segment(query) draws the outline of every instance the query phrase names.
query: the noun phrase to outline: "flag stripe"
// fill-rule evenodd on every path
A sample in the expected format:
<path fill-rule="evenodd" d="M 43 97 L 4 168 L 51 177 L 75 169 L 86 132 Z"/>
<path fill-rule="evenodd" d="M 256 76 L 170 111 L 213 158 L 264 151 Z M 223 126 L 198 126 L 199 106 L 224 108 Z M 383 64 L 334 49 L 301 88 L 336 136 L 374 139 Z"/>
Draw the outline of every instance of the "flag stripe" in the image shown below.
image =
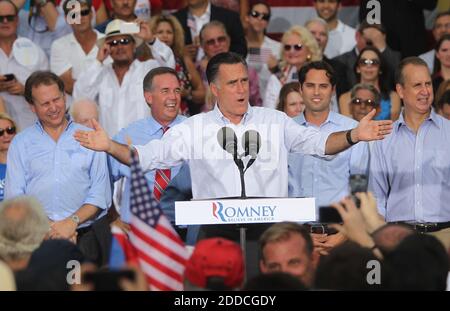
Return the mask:
<path fill-rule="evenodd" d="M 169 252 L 173 253 L 177 257 L 180 262 L 187 260 L 189 257 L 186 251 L 186 247 L 179 244 L 182 243 L 181 239 L 177 239 L 172 235 L 175 234 L 166 229 L 162 229 L 161 226 L 158 226 L 157 230 L 153 229 L 146 229 L 145 225 L 143 227 L 141 222 L 137 220 L 134 224 L 136 230 L 136 234 L 142 238 L 143 236 L 149 239 L 149 242 L 163 244 L 165 249 Z M 143 233 L 147 230 L 149 234 Z M 171 234 L 169 237 L 165 234 Z M 159 243 L 163 241 L 165 243 Z"/>
<path fill-rule="evenodd" d="M 141 267 L 144 272 L 149 276 L 149 278 L 156 280 L 156 282 L 150 285 L 154 285 L 158 288 L 162 289 L 162 286 L 156 283 L 161 283 L 168 287 L 167 289 L 170 290 L 170 289 L 175 290 L 182 290 L 183 286 L 183 283 L 178 281 L 174 280 L 161 272 L 160 270 L 149 264 L 145 261 L 144 260 L 140 260 Z M 162 283 L 161 280 L 165 280 Z"/>
<path fill-rule="evenodd" d="M 130 239 L 136 248 L 137 249 L 151 255 L 158 260 L 161 261 L 161 264 L 171 267 L 171 269 L 180 273 L 183 271 L 183 264 L 185 261 L 184 259 L 176 258 L 175 259 L 170 257 L 173 253 L 165 251 L 166 250 L 161 248 L 158 244 L 151 240 L 147 236 L 140 234 L 136 234 L 133 231 L 130 235 Z"/>

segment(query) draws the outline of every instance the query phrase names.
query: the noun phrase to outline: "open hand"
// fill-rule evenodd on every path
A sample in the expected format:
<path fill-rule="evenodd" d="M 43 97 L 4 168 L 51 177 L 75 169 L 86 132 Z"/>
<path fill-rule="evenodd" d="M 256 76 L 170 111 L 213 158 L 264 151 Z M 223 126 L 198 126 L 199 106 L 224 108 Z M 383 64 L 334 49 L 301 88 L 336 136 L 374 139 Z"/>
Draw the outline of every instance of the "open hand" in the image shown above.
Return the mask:
<path fill-rule="evenodd" d="M 106 132 L 95 119 L 92 119 L 93 131 L 87 131 L 77 130 L 74 135 L 75 140 L 77 140 L 82 146 L 95 151 L 108 151 L 111 146 L 111 140 Z"/>
<path fill-rule="evenodd" d="M 379 120 L 381 121 L 372 120 L 376 113 L 376 109 L 374 109 L 360 120 L 357 128 L 353 130 L 357 132 L 356 133 L 357 141 L 365 141 L 380 140 L 391 133 L 392 129 L 392 125 L 393 121 L 391 120 Z"/>

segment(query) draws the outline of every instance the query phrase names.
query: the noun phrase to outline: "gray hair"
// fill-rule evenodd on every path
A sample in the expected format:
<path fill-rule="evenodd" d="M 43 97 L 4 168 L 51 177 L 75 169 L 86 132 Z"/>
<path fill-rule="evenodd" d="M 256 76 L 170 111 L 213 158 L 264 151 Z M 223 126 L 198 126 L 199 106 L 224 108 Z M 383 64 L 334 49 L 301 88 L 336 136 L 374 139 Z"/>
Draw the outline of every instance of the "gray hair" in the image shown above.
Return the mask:
<path fill-rule="evenodd" d="M 21 259 L 31 254 L 34 250 L 38 248 L 49 230 L 49 221 L 40 203 L 35 198 L 27 196 L 21 196 L 13 199 L 4 201 L 0 206 L 0 258 L 7 260 L 16 260 Z"/>
<path fill-rule="evenodd" d="M 69 110 L 69 114 L 73 117 L 71 118 L 75 118 L 75 114 L 77 111 L 76 109 L 79 104 L 82 103 L 88 103 L 92 105 L 96 110 L 98 114 L 98 106 L 96 102 L 96 101 L 86 98 L 82 98 L 75 100 L 71 105 Z"/>
<path fill-rule="evenodd" d="M 316 22 L 324 26 L 327 35 L 327 37 L 329 33 L 328 29 L 328 25 L 327 22 L 323 19 L 319 17 L 317 17 L 307 20 L 304 25 L 307 29 L 309 25 L 315 22 Z"/>
<path fill-rule="evenodd" d="M 219 28 L 223 31 L 227 38 L 230 38 L 225 26 L 224 23 L 221 22 L 217 20 L 213 20 L 203 26 L 200 31 L 199 36 L 200 40 L 200 44 L 203 45 L 203 35 L 205 30 L 211 28 Z"/>
<path fill-rule="evenodd" d="M 370 92 L 374 95 L 374 100 L 377 105 L 380 105 L 381 101 L 381 97 L 380 93 L 374 86 L 370 84 L 358 83 L 351 89 L 351 99 L 354 99 L 356 95 L 356 93 L 360 90 L 366 90 Z"/>

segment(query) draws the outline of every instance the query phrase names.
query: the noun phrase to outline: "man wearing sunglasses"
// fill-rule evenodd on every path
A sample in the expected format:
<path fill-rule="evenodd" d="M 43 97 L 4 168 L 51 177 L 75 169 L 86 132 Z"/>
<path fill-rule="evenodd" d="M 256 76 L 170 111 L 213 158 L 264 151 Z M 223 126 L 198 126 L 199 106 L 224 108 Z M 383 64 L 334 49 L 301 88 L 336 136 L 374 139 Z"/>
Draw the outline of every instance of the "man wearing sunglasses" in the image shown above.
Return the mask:
<path fill-rule="evenodd" d="M 74 83 L 83 70 L 95 62 L 98 51 L 96 41 L 104 35 L 92 28 L 92 24 L 93 12 L 90 0 L 65 0 L 63 4 L 63 8 L 68 25 L 72 28 L 73 32 L 62 37 L 54 41 L 51 48 L 50 65 L 51 70 L 59 76 L 64 82 L 65 90 L 68 95 L 72 95 Z M 79 4 L 79 10 L 74 11 L 74 3 Z M 71 101 L 71 97 L 68 97 L 69 104 Z"/>
<path fill-rule="evenodd" d="M 18 16 L 18 9 L 11 0 L 0 0 L 0 96 L 4 98 L 8 112 L 22 130 L 23 129 L 35 123 L 36 118 L 35 114 L 31 111 L 24 97 L 24 86 L 26 79 L 30 76 L 33 71 L 48 69 L 48 62 L 44 52 L 39 47 L 29 40 L 25 38 L 19 38 L 17 34 L 17 29 L 19 21 Z M 21 50 L 16 45 L 13 49 L 14 44 L 18 39 L 30 49 L 27 52 L 33 51 L 35 64 L 24 63 L 22 58 L 18 57 Z"/>
<path fill-rule="evenodd" d="M 172 50 L 153 35 L 148 24 L 143 22 L 138 25 L 140 30 L 137 34 L 127 28 L 124 21 L 116 19 L 108 24 L 105 36 L 97 40 L 98 52 L 95 61 L 81 73 L 75 83 L 73 95 L 75 99 L 85 97 L 94 100 L 98 99 L 100 114 L 100 122 L 110 135 L 115 135 L 121 129 L 126 127 L 136 120 L 144 118 L 148 115 L 148 107 L 142 92 L 142 82 L 145 76 L 151 69 L 162 66 L 174 67 L 175 62 Z M 151 59 L 143 62 L 136 59 L 136 48 L 144 43 L 150 48 L 155 59 Z M 108 62 L 107 57 L 113 59 L 112 63 Z"/>
<path fill-rule="evenodd" d="M 289 197 L 316 197 L 316 207 L 326 206 L 339 201 L 349 195 L 349 180 L 351 174 L 367 174 L 369 157 L 367 143 L 362 142 L 338 154 L 335 158 L 328 160 L 314 156 L 296 153 L 289 156 Z M 344 131 L 354 128 L 359 122 L 330 110 L 331 99 L 336 87 L 336 76 L 331 66 L 323 60 L 307 64 L 299 70 L 300 89 L 305 106 L 305 111 L 293 120 L 306 128 L 313 128 L 322 133 Z M 323 224 L 313 223 L 310 227 L 315 246 L 321 255 L 326 255 L 330 249 L 343 241 L 345 237 Z"/>

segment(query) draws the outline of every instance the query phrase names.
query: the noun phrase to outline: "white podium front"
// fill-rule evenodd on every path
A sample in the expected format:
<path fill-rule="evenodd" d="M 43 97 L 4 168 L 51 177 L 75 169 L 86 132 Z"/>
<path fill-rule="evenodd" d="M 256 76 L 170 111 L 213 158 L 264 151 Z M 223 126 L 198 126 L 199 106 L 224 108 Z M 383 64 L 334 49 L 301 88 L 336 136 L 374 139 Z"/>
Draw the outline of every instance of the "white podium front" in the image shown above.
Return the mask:
<path fill-rule="evenodd" d="M 185 201 L 179 201 L 175 202 L 175 221 L 176 225 L 209 225 L 220 224 L 245 224 L 270 223 L 286 221 L 303 222 L 307 222 L 316 221 L 315 198 L 260 198 L 234 199 L 201 200 Z"/>
<path fill-rule="evenodd" d="M 223 237 L 240 243 L 246 263 L 246 278 L 257 275 L 258 273 L 258 241 L 261 234 L 273 223 L 285 221 L 302 222 L 311 222 L 316 220 L 315 198 L 223 198 L 225 199 L 205 200 L 181 201 L 175 202 L 175 219 L 176 225 L 201 225 L 198 239 L 213 237 Z"/>

